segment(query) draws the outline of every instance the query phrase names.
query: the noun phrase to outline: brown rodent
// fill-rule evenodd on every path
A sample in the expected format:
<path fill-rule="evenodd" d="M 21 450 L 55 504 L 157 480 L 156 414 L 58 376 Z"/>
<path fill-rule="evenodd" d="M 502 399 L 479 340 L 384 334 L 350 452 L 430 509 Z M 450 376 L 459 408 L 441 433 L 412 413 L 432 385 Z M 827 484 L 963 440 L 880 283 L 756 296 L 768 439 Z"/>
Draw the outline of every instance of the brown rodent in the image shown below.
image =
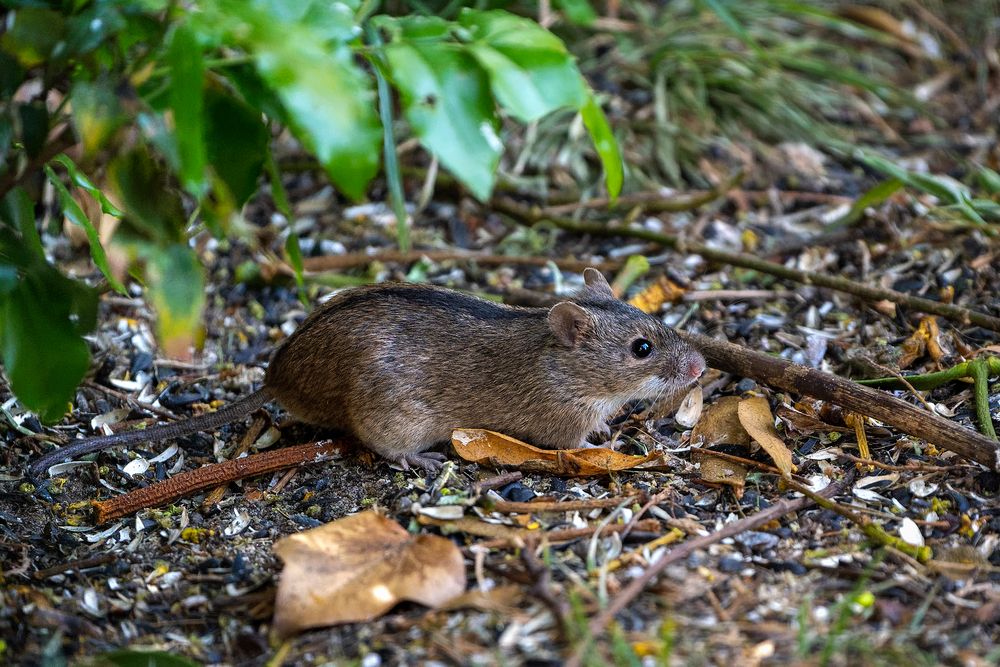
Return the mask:
<path fill-rule="evenodd" d="M 263 388 L 217 411 L 181 422 L 72 443 L 37 460 L 29 470 L 35 476 L 57 462 L 114 446 L 160 441 L 215 428 L 243 417 L 273 399 L 302 422 L 353 433 L 366 447 L 404 466 L 439 467 L 443 455 L 424 452 L 433 445 L 450 439 L 452 429 L 460 427 L 493 429 L 546 448 L 586 447 L 588 434 L 608 431 L 605 421 L 630 400 L 655 398 L 688 387 L 704 371 L 704 359 L 658 319 L 614 298 L 609 284 L 596 269 L 584 271 L 585 287 L 576 297 L 547 308 L 515 308 L 442 288 L 403 284 L 382 285 L 346 290 L 316 309 L 272 355 Z"/>

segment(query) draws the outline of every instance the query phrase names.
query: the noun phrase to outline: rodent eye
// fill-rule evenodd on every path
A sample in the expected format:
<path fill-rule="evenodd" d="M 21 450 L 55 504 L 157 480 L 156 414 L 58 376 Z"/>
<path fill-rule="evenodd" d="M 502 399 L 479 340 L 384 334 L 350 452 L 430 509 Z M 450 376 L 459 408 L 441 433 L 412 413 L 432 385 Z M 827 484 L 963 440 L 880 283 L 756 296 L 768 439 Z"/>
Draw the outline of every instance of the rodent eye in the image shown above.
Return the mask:
<path fill-rule="evenodd" d="M 631 349 L 633 356 L 640 359 L 648 357 L 653 351 L 653 345 L 649 340 L 642 338 L 638 338 L 632 342 Z"/>

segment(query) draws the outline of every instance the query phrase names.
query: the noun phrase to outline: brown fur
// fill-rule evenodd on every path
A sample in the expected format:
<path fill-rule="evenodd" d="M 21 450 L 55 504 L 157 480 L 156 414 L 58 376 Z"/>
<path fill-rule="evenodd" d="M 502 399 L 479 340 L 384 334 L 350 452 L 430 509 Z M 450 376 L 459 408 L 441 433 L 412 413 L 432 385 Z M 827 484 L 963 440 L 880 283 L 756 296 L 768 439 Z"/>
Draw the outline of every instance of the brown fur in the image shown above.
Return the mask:
<path fill-rule="evenodd" d="M 705 368 L 701 356 L 658 320 L 614 298 L 607 281 L 594 269 L 584 272 L 587 287 L 574 299 L 546 308 L 515 308 L 441 288 L 402 284 L 373 286 L 343 291 L 315 310 L 275 352 L 266 373 L 264 388 L 223 410 L 224 415 L 209 415 L 151 429 L 76 442 L 37 461 L 31 471 L 39 472 L 58 460 L 114 446 L 179 437 L 241 418 L 272 397 L 300 421 L 355 434 L 367 447 L 396 462 L 432 467 L 439 464 L 436 456 L 421 453 L 436 443 L 449 440 L 453 428 L 483 428 L 503 432 L 539 446 L 558 448 L 585 446 L 589 433 L 608 430 L 604 421 L 630 399 L 650 399 L 688 386 Z M 634 340 L 641 337 L 650 340 L 655 351 L 643 360 L 635 357 L 630 349 Z"/>

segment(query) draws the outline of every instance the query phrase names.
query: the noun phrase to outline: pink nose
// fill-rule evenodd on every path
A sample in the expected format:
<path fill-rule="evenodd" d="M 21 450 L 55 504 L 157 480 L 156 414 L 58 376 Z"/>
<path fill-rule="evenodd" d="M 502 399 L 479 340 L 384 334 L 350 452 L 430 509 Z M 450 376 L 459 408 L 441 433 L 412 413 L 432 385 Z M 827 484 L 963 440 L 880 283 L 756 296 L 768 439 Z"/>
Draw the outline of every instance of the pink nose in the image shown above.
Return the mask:
<path fill-rule="evenodd" d="M 691 356 L 687 361 L 687 370 L 688 374 L 691 379 L 698 379 L 703 373 L 705 369 L 705 361 L 699 356 Z"/>

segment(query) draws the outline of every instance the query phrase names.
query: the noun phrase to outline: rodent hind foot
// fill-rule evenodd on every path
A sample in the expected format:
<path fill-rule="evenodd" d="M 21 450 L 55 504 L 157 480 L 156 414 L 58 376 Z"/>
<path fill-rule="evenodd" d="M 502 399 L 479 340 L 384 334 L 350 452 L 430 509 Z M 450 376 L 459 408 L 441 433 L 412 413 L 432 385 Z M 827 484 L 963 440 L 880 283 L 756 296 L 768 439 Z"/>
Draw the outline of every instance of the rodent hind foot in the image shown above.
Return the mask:
<path fill-rule="evenodd" d="M 395 460 L 405 470 L 410 470 L 411 467 L 422 468 L 431 472 L 436 472 L 442 468 L 444 463 L 447 459 L 446 454 L 435 452 L 419 452 L 402 455 Z"/>

